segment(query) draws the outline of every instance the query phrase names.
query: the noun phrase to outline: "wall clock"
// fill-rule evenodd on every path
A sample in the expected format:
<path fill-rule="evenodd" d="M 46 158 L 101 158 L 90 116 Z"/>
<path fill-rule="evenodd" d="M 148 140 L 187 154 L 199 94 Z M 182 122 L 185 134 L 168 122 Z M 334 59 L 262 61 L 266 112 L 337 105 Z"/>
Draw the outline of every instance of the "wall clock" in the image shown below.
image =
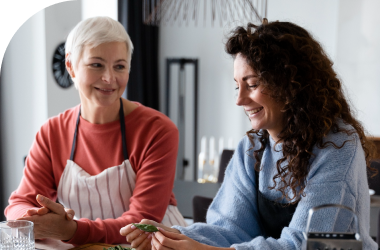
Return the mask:
<path fill-rule="evenodd" d="M 53 75 L 55 79 L 59 86 L 63 88 L 67 88 L 71 86 L 73 82 L 66 68 L 65 63 L 65 43 L 60 43 L 54 52 L 52 65 Z"/>

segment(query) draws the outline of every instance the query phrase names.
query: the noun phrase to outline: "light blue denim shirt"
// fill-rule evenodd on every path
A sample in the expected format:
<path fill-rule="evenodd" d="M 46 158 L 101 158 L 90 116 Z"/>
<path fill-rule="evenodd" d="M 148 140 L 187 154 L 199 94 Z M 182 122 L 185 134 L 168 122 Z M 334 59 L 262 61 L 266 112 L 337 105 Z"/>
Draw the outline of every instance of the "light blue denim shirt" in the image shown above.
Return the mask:
<path fill-rule="evenodd" d="M 331 141 L 340 146 L 347 141 L 341 149 L 336 149 L 331 145 L 323 149 L 317 147 L 313 148 L 314 157 L 310 160 L 311 164 L 305 189 L 306 196 L 301 198 L 289 226 L 284 228 L 279 239 L 266 238 L 259 225 L 257 206 L 257 195 L 254 166 L 255 160 L 250 150 L 252 146 L 248 138 L 244 137 L 240 142 L 231 161 L 226 169 L 224 181 L 207 213 L 207 223 L 196 223 L 187 227 L 174 226 L 182 233 L 202 243 L 214 246 L 225 247 L 232 247 L 238 250 L 271 249 L 301 249 L 301 245 L 304 238 L 302 232 L 305 231 L 309 209 L 324 204 L 342 204 L 352 209 L 358 217 L 360 233 L 363 244 L 363 249 L 370 250 L 378 249 L 377 245 L 369 235 L 369 224 L 370 200 L 368 187 L 364 152 L 357 134 L 348 135 L 341 133 L 330 133 L 324 141 Z M 282 157 L 281 144 L 276 145 L 276 151 L 274 147 L 274 142 L 271 138 L 262 156 L 262 171 L 259 177 L 259 188 L 266 198 L 279 202 L 286 202 L 279 191 L 268 189 L 273 183 L 272 177 L 277 173 L 276 162 Z M 312 220 L 310 231 L 329 232 L 333 231 L 352 232 L 355 226 L 352 216 L 348 213 L 342 213 L 335 209 L 327 209 L 323 213 L 315 214 Z M 256 147 L 260 147 L 260 143 L 255 141 Z M 347 125 L 339 124 L 347 129 Z"/>

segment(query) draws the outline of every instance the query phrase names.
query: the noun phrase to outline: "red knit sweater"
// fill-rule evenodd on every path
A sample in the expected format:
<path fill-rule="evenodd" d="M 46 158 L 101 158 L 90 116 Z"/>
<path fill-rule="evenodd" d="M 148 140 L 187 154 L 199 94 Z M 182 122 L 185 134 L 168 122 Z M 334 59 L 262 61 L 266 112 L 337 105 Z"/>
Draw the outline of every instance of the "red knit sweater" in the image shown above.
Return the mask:
<path fill-rule="evenodd" d="M 123 243 L 127 240 L 119 234 L 120 228 L 132 222 L 138 222 L 144 218 L 161 221 L 169 204 L 176 205 L 176 201 L 172 190 L 174 181 L 178 144 L 178 131 L 175 125 L 164 115 L 157 111 L 137 103 L 138 107 L 125 117 L 125 121 L 127 148 L 130 162 L 136 173 L 136 185 L 131 199 L 129 209 L 120 218 L 93 221 L 82 218 L 77 221 L 78 227 L 74 237 L 68 242 L 76 245 L 93 242 L 116 243 Z M 36 200 L 36 195 L 41 194 L 51 199 L 56 200 L 59 181 L 70 155 L 79 105 L 48 120 L 41 128 L 37 134 L 26 161 L 23 178 L 17 190 L 12 193 L 5 214 L 8 220 L 21 217 L 27 209 L 39 206 Z M 119 121 L 103 124 L 93 124 L 81 118 L 79 125 L 74 162 L 91 175 L 97 175 L 107 168 L 121 164 L 123 160 L 122 142 Z"/>

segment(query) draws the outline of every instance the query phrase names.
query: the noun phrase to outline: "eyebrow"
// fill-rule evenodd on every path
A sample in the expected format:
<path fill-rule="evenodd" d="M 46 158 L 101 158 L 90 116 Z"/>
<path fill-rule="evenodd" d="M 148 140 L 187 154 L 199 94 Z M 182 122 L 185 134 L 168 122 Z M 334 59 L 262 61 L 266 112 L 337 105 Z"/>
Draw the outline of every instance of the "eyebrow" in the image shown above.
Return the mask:
<path fill-rule="evenodd" d="M 89 59 L 97 59 L 105 62 L 106 60 L 100 57 L 92 57 Z M 122 62 L 120 61 L 126 62 L 128 62 L 124 59 L 120 59 L 115 62 Z"/>
<path fill-rule="evenodd" d="M 245 81 L 251 78 L 258 78 L 258 76 L 254 74 L 250 75 L 248 75 L 243 77 L 242 80 Z M 235 81 L 236 81 L 235 77 L 234 80 Z"/>

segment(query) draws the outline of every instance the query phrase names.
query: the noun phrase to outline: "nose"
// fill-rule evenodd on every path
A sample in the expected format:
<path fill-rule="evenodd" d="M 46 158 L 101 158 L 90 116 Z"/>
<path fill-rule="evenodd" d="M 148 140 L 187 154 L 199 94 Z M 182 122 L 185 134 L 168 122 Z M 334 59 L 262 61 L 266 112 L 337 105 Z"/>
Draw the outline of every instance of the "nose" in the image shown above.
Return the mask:
<path fill-rule="evenodd" d="M 113 71 L 113 69 L 109 69 L 107 68 L 104 72 L 102 77 L 102 81 L 108 84 L 111 84 L 115 82 L 116 80 L 115 75 Z"/>
<path fill-rule="evenodd" d="M 237 91 L 236 104 L 236 105 L 241 106 L 245 105 L 249 103 L 249 98 L 247 98 L 247 92 L 246 88 L 245 88 L 241 86 Z"/>

